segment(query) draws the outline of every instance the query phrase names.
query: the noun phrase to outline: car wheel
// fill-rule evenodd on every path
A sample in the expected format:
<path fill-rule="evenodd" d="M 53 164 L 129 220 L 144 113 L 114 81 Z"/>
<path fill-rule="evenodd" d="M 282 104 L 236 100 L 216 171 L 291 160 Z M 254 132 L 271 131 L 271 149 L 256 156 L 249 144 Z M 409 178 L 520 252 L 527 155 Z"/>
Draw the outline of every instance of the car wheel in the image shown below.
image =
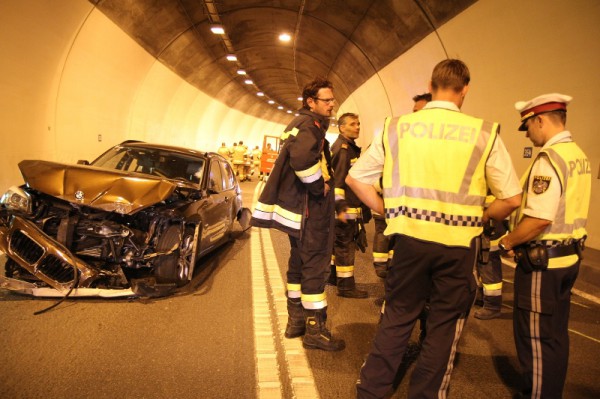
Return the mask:
<path fill-rule="evenodd" d="M 194 228 L 186 228 L 182 237 L 180 240 L 180 226 L 176 225 L 172 225 L 166 229 L 158 240 L 157 251 L 167 251 L 179 242 L 179 249 L 168 255 L 162 255 L 158 257 L 155 262 L 155 276 L 160 282 L 169 283 L 174 283 L 179 287 L 188 283 L 190 278 L 190 274 L 193 270 L 192 266 L 195 261 L 195 254 L 193 249 L 194 239 Z"/>

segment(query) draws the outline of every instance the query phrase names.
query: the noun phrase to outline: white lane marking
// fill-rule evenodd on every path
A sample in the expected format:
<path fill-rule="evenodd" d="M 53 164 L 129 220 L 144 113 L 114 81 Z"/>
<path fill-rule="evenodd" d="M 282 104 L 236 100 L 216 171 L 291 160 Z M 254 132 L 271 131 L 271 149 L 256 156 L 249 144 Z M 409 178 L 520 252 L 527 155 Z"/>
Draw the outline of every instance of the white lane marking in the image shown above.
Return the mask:
<path fill-rule="evenodd" d="M 309 366 L 305 351 L 302 346 L 302 338 L 290 339 L 284 337 L 285 328 L 287 321 L 287 304 L 286 291 L 272 243 L 269 231 L 265 229 L 259 229 L 263 245 L 262 249 L 266 262 L 266 266 L 268 274 L 268 282 L 272 291 L 277 317 L 276 325 L 273 325 L 273 331 L 278 337 L 283 345 L 287 371 L 290 378 L 293 393 L 295 398 L 300 399 L 318 399 L 319 395 L 316 389 L 312 372 Z"/>
<path fill-rule="evenodd" d="M 251 233 L 251 270 L 254 336 L 256 365 L 257 395 L 257 399 L 278 399 L 282 397 L 282 390 L 277 359 L 277 353 L 271 323 L 271 319 L 269 305 L 268 290 L 265 289 L 265 274 L 263 268 L 263 262 L 259 235 L 254 231 L 255 235 Z"/>
<path fill-rule="evenodd" d="M 280 367 L 285 367 L 290 380 L 292 396 L 297 399 L 319 399 L 320 397 L 316 388 L 313 375 L 308 362 L 301 338 L 291 339 L 286 339 L 284 335 L 287 318 L 287 301 L 285 284 L 281 276 L 280 268 L 274 250 L 269 231 L 265 229 L 251 228 L 252 244 L 255 238 L 259 246 L 252 245 L 253 257 L 253 284 L 259 282 L 258 276 L 255 280 L 254 275 L 262 274 L 260 281 L 262 287 L 255 287 L 264 293 L 271 292 L 270 298 L 265 294 L 262 303 L 258 305 L 266 309 L 268 319 L 271 323 L 269 315 L 269 298 L 273 305 L 278 318 L 269 327 L 268 335 L 273 338 L 271 342 L 275 351 L 274 340 L 279 339 L 283 348 L 285 364 Z M 257 363 L 257 375 L 270 373 L 268 368 L 279 370 L 279 364 L 267 363 Z M 253 199 L 252 207 L 253 209 L 265 183 L 261 180 L 256 186 Z M 261 264 L 254 265 L 255 253 L 257 253 L 256 258 L 261 260 Z M 281 388 L 281 373 L 277 372 L 278 383 Z M 271 398 L 277 396 L 259 396 L 259 398 Z M 265 316 L 261 315 L 260 320 L 266 320 Z M 258 370 L 259 367 L 267 368 L 267 370 Z M 266 331 L 260 333 L 267 335 Z M 275 384 L 272 380 L 269 384 Z M 259 324 L 255 320 L 255 325 Z M 271 370 L 271 375 L 275 374 Z"/>

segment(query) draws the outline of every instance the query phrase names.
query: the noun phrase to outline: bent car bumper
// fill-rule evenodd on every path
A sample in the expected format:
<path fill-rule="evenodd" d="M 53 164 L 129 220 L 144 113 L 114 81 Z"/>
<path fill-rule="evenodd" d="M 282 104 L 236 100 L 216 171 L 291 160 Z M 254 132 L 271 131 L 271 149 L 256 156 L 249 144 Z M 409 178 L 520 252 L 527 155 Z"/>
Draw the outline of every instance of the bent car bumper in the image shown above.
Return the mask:
<path fill-rule="evenodd" d="M 65 292 L 71 288 L 75 280 L 75 269 L 78 274 L 78 280 L 77 287 L 88 287 L 98 274 L 95 270 L 75 256 L 61 244 L 48 236 L 34 224 L 19 216 L 14 216 L 8 225 L 0 226 L 0 250 L 30 273 L 60 292 Z"/>

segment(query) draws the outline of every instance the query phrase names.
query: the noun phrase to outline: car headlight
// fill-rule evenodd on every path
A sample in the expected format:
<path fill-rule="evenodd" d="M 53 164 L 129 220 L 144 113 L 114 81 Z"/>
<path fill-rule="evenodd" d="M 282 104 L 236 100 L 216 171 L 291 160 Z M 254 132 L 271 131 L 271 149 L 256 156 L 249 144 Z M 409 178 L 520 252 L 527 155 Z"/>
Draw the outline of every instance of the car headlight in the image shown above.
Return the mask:
<path fill-rule="evenodd" d="M 0 200 L 0 204 L 4 204 L 6 208 L 11 210 L 23 212 L 31 215 L 32 209 L 32 202 L 30 194 L 25 191 L 19 187 L 15 186 L 11 186 L 3 195 Z"/>

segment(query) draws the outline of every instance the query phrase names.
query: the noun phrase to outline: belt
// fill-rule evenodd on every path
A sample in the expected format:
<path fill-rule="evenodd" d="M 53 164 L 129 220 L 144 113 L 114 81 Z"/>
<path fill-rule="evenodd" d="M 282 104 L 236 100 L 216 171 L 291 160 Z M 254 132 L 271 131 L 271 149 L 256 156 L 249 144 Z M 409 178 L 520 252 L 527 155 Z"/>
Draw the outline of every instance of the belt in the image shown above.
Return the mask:
<path fill-rule="evenodd" d="M 567 256 L 577 254 L 579 253 L 577 246 L 580 244 L 576 243 L 568 245 L 561 245 L 547 248 L 547 253 L 549 258 L 554 258 Z"/>

